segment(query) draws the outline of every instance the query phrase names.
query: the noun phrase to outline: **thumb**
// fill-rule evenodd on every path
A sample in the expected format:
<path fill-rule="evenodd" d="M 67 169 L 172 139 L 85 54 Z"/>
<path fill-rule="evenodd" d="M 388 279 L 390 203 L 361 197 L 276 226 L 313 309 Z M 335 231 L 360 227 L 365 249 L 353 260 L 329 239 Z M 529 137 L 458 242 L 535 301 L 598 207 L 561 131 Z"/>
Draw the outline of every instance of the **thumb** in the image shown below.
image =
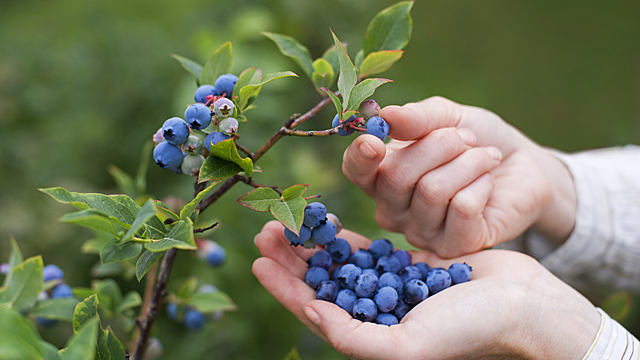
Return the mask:
<path fill-rule="evenodd" d="M 434 130 L 442 128 L 453 127 L 457 127 L 461 120 L 464 114 L 464 107 L 450 100 L 440 97 L 432 97 L 417 103 L 409 103 L 403 106 L 388 106 L 382 109 L 379 115 L 386 120 L 390 127 L 390 135 L 393 139 L 400 140 L 417 140 L 425 136 Z"/>
<path fill-rule="evenodd" d="M 351 182 L 362 189 L 367 195 L 371 196 L 374 191 L 379 165 L 385 157 L 386 149 L 384 143 L 379 139 L 372 135 L 363 135 L 357 137 L 347 149 L 344 154 L 342 168 L 345 175 Z"/>

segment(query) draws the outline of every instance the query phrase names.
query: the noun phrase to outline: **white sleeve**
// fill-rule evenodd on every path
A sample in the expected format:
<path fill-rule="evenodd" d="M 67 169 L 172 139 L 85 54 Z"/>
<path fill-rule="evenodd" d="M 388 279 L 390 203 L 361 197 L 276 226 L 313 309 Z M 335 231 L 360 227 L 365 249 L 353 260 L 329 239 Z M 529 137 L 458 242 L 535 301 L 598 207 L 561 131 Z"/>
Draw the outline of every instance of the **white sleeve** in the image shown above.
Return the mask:
<path fill-rule="evenodd" d="M 640 344 L 637 339 L 626 330 L 618 323 L 612 319 L 602 310 L 597 308 L 602 317 L 600 328 L 590 348 L 582 359 L 585 360 L 606 360 L 610 359 L 623 360 L 637 360 L 640 356 Z"/>

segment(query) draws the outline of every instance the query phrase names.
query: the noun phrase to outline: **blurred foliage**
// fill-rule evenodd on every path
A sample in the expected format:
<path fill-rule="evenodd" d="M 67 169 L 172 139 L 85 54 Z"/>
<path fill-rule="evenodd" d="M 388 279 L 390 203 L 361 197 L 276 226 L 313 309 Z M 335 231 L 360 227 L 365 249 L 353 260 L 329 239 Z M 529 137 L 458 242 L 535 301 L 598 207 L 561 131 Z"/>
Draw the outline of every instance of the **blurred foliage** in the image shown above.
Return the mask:
<path fill-rule="evenodd" d="M 96 1 L 62 0 L 51 2 L 4 0 L 0 5 L 0 258 L 4 262 L 10 251 L 9 234 L 14 235 L 27 257 L 42 253 L 45 264 L 58 263 L 71 286 L 88 286 L 97 256 L 80 254 L 80 246 L 92 233 L 57 221 L 69 208 L 36 191 L 37 187 L 62 186 L 76 192 L 117 192 L 107 170 L 110 163 L 134 175 L 145 143 L 167 118 L 180 115 L 193 100 L 194 81 L 169 54 L 177 53 L 203 63 L 209 53 L 227 40 L 234 43 L 233 74 L 254 65 L 268 73 L 287 70 L 302 72 L 259 32 L 271 31 L 296 37 L 317 59 L 332 43 L 329 27 L 346 43 L 352 58 L 361 47 L 368 20 L 395 0 L 273 0 L 203 1 Z M 570 151 L 640 142 L 640 3 L 634 0 L 565 2 L 545 0 L 533 2 L 452 0 L 444 2 L 418 1 L 413 8 L 414 35 L 401 60 L 383 76 L 396 81 L 379 89 L 376 98 L 381 105 L 400 104 L 436 95 L 491 109 L 544 145 Z M 200 219 L 204 225 L 218 220 L 223 224 L 206 235 L 224 245 L 229 255 L 226 266 L 213 270 L 194 260 L 193 253 L 179 252 L 169 288 L 195 273 L 201 283 L 211 283 L 228 292 L 240 309 L 197 333 L 190 333 L 161 315 L 154 332 L 164 344 L 164 359 L 281 359 L 295 345 L 304 360 L 344 358 L 311 334 L 264 290 L 251 273 L 251 263 L 259 254 L 251 240 L 271 215 L 255 213 L 234 203 L 248 189 L 240 183 Z M 309 194 L 321 193 L 327 207 L 338 215 L 345 226 L 373 238 L 387 236 L 401 245 L 401 237 L 379 230 L 373 219 L 373 203 L 341 175 L 341 157 L 351 138 L 289 138 L 276 145 L 259 163 L 264 172 L 255 176 L 257 182 L 286 186 L 296 183 L 310 183 Z M 262 93 L 240 133 L 244 145 L 254 148 L 263 143 L 292 113 L 304 112 L 320 98 L 306 78 L 281 80 Z M 188 201 L 193 194 L 192 179 L 150 166 L 147 191 L 158 198 L 172 194 Z M 61 348 L 73 332 L 62 324 L 55 329 L 41 331 L 44 338 Z M 328 129 L 334 111 L 327 108 L 302 129 Z M 640 336 L 640 314 L 635 305 L 623 324 Z M 118 279 L 124 293 L 134 289 L 143 292 L 143 284 Z"/>

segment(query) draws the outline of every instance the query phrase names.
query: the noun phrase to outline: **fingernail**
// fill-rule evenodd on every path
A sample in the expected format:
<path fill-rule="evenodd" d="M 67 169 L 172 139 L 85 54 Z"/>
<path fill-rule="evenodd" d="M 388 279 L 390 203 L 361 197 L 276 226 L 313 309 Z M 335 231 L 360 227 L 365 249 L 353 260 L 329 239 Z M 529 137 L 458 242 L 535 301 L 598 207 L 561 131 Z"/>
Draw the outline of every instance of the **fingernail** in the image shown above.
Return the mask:
<path fill-rule="evenodd" d="M 312 308 L 310 307 L 303 307 L 302 310 L 306 317 L 313 323 L 317 326 L 320 326 L 321 319 L 317 312 Z"/>
<path fill-rule="evenodd" d="M 499 149 L 498 149 L 495 147 L 486 147 L 485 150 L 487 153 L 497 161 L 501 160 L 502 156 L 502 154 Z"/>
<path fill-rule="evenodd" d="M 259 234 L 255 236 L 254 239 L 254 244 L 258 245 L 257 244 L 257 238 Z"/>
<path fill-rule="evenodd" d="M 466 145 L 471 146 L 475 144 L 476 140 L 475 135 L 471 130 L 465 128 L 461 128 L 456 130 L 458 134 Z"/>
<path fill-rule="evenodd" d="M 372 148 L 372 146 L 365 141 L 363 141 L 359 146 L 359 150 L 362 156 L 366 159 L 370 160 L 374 159 L 377 155 L 376 151 Z"/>

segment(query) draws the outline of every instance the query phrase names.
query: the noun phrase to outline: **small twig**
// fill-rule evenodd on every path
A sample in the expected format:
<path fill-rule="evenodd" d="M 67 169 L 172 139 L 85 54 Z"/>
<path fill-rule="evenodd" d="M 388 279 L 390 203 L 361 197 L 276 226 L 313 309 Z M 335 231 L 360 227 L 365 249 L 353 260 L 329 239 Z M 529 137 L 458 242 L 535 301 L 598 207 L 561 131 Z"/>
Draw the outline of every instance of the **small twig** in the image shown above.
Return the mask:
<path fill-rule="evenodd" d="M 248 178 L 244 176 L 239 180 L 253 187 L 258 188 L 263 187 L 267 187 L 272 189 L 279 193 L 281 196 L 283 192 L 283 190 L 278 189 L 278 186 L 272 185 L 266 185 L 257 183 L 253 181 L 251 177 Z"/>
<path fill-rule="evenodd" d="M 202 191 L 207 188 L 207 182 L 204 182 L 200 183 L 196 181 L 194 185 L 194 194 L 193 196 L 194 198 Z"/>
<path fill-rule="evenodd" d="M 319 194 L 311 196 L 308 197 L 305 197 L 302 199 L 307 200 L 318 198 L 319 198 L 322 196 Z"/>
<path fill-rule="evenodd" d="M 164 223 L 165 225 L 169 225 L 177 221 L 171 218 L 166 218 L 168 219 L 165 219 Z"/>
<path fill-rule="evenodd" d="M 306 131 L 290 129 L 284 129 L 286 128 L 281 129 L 281 133 L 288 136 L 311 137 L 324 137 L 333 135 L 338 133 L 338 131 L 344 126 L 342 125 L 337 126 L 337 127 L 325 130 L 319 131 Z"/>
<path fill-rule="evenodd" d="M 193 232 L 194 234 L 198 233 L 202 233 L 212 229 L 218 225 L 219 225 L 219 222 L 217 222 L 206 228 L 202 228 L 194 229 Z"/>
<path fill-rule="evenodd" d="M 238 149 L 245 153 L 249 158 L 253 160 L 255 155 L 254 153 L 247 148 L 243 146 L 236 142 L 236 145 L 237 149 Z"/>
<path fill-rule="evenodd" d="M 201 201 L 198 205 L 196 209 L 202 213 L 206 209 L 231 188 L 239 181 L 240 181 L 243 176 L 241 175 L 234 175 L 228 179 L 211 195 L 207 198 Z"/>

